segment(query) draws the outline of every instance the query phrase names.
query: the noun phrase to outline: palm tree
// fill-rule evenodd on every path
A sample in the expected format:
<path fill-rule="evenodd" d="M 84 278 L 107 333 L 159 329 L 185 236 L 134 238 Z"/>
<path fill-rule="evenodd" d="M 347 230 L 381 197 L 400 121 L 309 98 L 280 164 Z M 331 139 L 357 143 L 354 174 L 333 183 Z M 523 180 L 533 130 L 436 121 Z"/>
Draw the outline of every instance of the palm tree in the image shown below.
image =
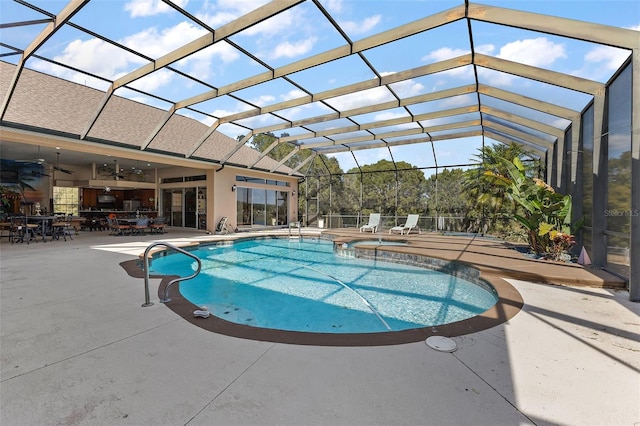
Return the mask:
<path fill-rule="evenodd" d="M 486 175 L 489 172 L 494 175 L 507 176 L 508 172 L 504 165 L 504 159 L 511 160 L 518 158 L 525 166 L 526 174 L 530 176 L 536 176 L 540 173 L 539 160 L 530 152 L 517 143 L 506 144 L 486 145 L 479 149 L 477 154 L 472 157 L 471 161 L 480 162 L 479 166 L 466 172 L 463 187 L 468 196 L 470 214 L 481 219 L 483 229 L 490 229 L 495 230 L 501 216 L 505 223 L 510 222 L 516 208 L 505 188 L 494 184 L 494 180 Z"/>

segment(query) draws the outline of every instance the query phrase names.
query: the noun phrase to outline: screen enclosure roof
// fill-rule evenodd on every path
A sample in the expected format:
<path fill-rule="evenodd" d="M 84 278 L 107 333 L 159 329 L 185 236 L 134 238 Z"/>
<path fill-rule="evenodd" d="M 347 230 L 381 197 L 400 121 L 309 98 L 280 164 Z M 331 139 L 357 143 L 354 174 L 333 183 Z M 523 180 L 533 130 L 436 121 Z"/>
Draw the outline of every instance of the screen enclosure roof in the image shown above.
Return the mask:
<path fill-rule="evenodd" d="M 310 159 L 319 154 L 336 157 L 344 171 L 383 159 L 425 168 L 467 165 L 487 139 L 501 143 L 518 142 L 549 162 L 557 149 L 568 150 L 564 135 L 596 96 L 604 96 L 606 84 L 640 47 L 638 4 L 634 2 L 498 2 L 402 1 L 296 0 L 219 2 L 187 1 L 18 1 L 1 3 L 0 40 L 3 138 L 12 131 L 47 133 L 89 146 L 113 146 L 132 151 L 219 165 L 231 165 L 288 174 L 303 174 Z M 262 133 L 274 134 L 277 141 L 262 154 L 249 149 L 253 137 Z M 269 158 L 268 153 L 281 143 L 295 148 L 282 162 Z M 615 7 L 622 9 L 613 18 L 598 12 Z"/>

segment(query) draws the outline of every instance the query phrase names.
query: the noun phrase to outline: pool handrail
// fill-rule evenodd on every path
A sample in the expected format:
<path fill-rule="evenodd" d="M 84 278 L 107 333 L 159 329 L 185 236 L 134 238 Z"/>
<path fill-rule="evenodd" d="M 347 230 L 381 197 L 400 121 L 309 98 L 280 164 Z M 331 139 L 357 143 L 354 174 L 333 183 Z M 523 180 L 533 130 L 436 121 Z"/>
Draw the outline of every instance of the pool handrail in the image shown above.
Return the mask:
<path fill-rule="evenodd" d="M 302 226 L 300 222 L 298 221 L 294 222 L 290 222 L 289 225 L 289 238 L 295 238 L 302 239 L 301 230 Z M 298 235 L 297 237 L 293 236 L 291 231 L 292 227 L 296 227 L 298 230 Z"/>
<path fill-rule="evenodd" d="M 168 297 L 168 290 L 171 285 L 177 282 L 188 280 L 196 277 L 200 273 L 202 264 L 200 259 L 195 255 L 179 247 L 167 242 L 157 241 L 150 244 L 146 249 L 143 256 L 143 267 L 145 279 L 145 302 L 142 307 L 152 306 L 154 303 L 150 302 L 149 287 L 149 253 L 152 248 L 157 246 L 162 245 L 184 254 L 196 260 L 198 267 L 194 274 L 186 277 L 179 277 L 170 281 L 166 286 L 164 292 L 164 298 L 159 300 L 162 303 L 167 303 L 171 301 Z"/>

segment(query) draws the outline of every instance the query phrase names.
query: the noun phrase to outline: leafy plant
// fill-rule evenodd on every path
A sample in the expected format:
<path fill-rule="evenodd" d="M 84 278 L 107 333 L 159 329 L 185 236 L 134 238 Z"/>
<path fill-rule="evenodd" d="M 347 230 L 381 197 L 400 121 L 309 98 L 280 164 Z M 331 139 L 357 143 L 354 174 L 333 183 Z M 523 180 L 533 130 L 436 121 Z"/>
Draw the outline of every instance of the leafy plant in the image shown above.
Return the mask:
<path fill-rule="evenodd" d="M 20 198 L 20 194 L 15 192 L 11 188 L 4 186 L 0 185 L 0 216 L 4 217 L 6 215 L 10 213 L 13 205 L 13 200 Z"/>
<path fill-rule="evenodd" d="M 477 223 L 481 221 L 485 232 L 504 237 L 508 235 L 515 235 L 521 228 L 513 220 L 513 216 L 516 211 L 517 205 L 513 203 L 507 190 L 507 186 L 495 184 L 495 176 L 509 176 L 503 158 L 518 158 L 524 166 L 526 176 L 537 176 L 541 171 L 539 160 L 521 145 L 514 143 L 500 144 L 485 145 L 469 160 L 479 163 L 478 167 L 466 171 L 463 186 L 464 196 L 468 203 L 466 217 Z"/>
<path fill-rule="evenodd" d="M 511 161 L 503 159 L 508 176 L 499 175 L 489 171 L 484 173 L 492 177 L 494 183 L 505 188 L 506 192 L 515 203 L 522 208 L 522 214 L 515 213 L 513 217 L 526 228 L 530 247 L 536 254 L 547 254 L 556 259 L 567 253 L 573 243 L 573 234 L 582 226 L 583 220 L 572 226 L 572 199 L 570 195 L 563 195 L 555 192 L 554 189 L 538 178 L 531 178 L 526 175 L 524 166 L 517 156 Z"/>

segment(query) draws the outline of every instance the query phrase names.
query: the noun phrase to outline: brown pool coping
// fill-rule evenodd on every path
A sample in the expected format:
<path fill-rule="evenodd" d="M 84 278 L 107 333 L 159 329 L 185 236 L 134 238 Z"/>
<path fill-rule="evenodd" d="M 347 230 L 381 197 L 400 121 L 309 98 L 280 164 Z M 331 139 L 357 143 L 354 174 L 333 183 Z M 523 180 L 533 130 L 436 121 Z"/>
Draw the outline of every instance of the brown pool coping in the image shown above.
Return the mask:
<path fill-rule="evenodd" d="M 334 244 L 349 243 L 366 257 L 401 263 L 419 264 L 423 258 L 433 258 L 472 268 L 479 272 L 479 279 L 492 284 L 499 299 L 495 305 L 483 313 L 472 318 L 449 324 L 398 331 L 371 333 L 315 333 L 287 331 L 255 327 L 234 323 L 212 315 L 207 318 L 194 317 L 193 311 L 201 309 L 182 297 L 179 291 L 179 283 L 169 287 L 170 302 L 165 305 L 187 321 L 205 330 L 229 336 L 262 341 L 302 345 L 333 346 L 377 346 L 410 343 L 424 340 L 428 337 L 436 335 L 451 337 L 469 334 L 490 328 L 503 323 L 514 317 L 521 309 L 524 302 L 519 292 L 503 278 L 511 278 L 546 284 L 620 288 L 626 283 L 619 278 L 600 270 L 591 270 L 580 265 L 547 261 L 529 258 L 514 250 L 512 246 L 504 241 L 474 237 L 448 236 L 436 233 L 413 234 L 406 236 L 361 233 L 356 230 L 341 229 L 322 231 L 322 238 L 333 240 Z M 145 278 L 138 259 L 121 263 L 122 267 L 133 277 Z M 404 245 L 357 246 L 357 241 L 379 240 L 400 242 Z M 158 289 L 158 298 L 163 298 L 166 286 L 175 276 L 150 276 L 161 279 Z M 283 237 L 283 235 L 250 235 L 235 234 L 232 239 Z M 199 241 L 204 244 L 219 241 L 212 237 L 211 241 Z"/>
<path fill-rule="evenodd" d="M 179 283 L 169 286 L 169 297 L 171 301 L 165 304 L 170 309 L 187 321 L 205 330 L 229 336 L 261 341 L 302 345 L 331 346 L 375 346 L 392 345 L 416 342 L 424 340 L 428 337 L 436 335 L 451 337 L 477 332 L 503 323 L 514 317 L 523 306 L 523 300 L 519 292 L 506 281 L 495 275 L 481 272 L 479 278 L 491 284 L 496 292 L 498 300 L 494 306 L 477 316 L 464 320 L 448 324 L 407 330 L 370 333 L 316 333 L 289 331 L 255 327 L 234 323 L 212 315 L 207 318 L 194 317 L 193 312 L 201 308 L 182 297 L 179 291 Z M 144 275 L 139 259 L 120 263 L 130 276 L 144 279 Z M 167 284 L 177 276 L 151 275 L 150 278 L 161 279 L 158 289 L 158 295 L 162 300 Z M 384 248 L 394 248 L 401 247 L 405 250 L 411 246 L 384 246 Z M 335 238 L 331 235 L 325 235 L 330 238 Z"/>

